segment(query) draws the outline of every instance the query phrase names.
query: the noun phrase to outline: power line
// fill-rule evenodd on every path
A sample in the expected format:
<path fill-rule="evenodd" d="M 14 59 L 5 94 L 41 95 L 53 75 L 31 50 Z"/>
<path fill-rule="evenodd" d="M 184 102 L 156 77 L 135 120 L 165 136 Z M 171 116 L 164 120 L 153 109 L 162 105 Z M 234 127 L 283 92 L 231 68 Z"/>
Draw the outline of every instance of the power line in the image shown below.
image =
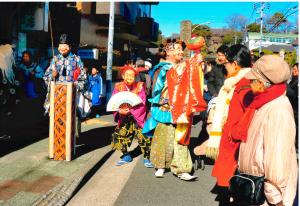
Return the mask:
<path fill-rule="evenodd" d="M 271 29 L 267 32 L 264 33 L 266 34 L 270 33 L 280 25 L 280 23 L 287 19 L 288 17 L 298 12 L 297 10 L 295 10 L 295 9 L 299 6 L 295 6 L 291 8 L 288 8 L 288 9 L 282 17 L 278 20 L 275 23 Z M 262 35 L 262 31 L 261 29 L 260 45 L 260 50 L 261 52 L 261 47 Z M 261 27 L 262 25 L 262 19 L 263 13 L 261 9 L 260 12 L 261 16 L 260 20 L 261 18 Z M 293 10 L 294 10 L 296 11 L 293 11 L 294 12 L 288 14 L 288 12 L 292 11 Z M 261 8 L 262 8 L 261 6 L 260 10 Z M 255 44 L 254 42 L 253 44 Z M 249 46 L 250 48 L 250 45 Z"/>
<path fill-rule="evenodd" d="M 286 18 L 293 14 L 297 12 L 297 10 L 289 14 L 288 13 L 288 12 L 297 8 L 299 6 L 295 6 L 293 7 L 288 9 L 282 17 L 276 22 L 275 23 L 270 29 L 268 33 L 270 33 L 276 29 L 280 24 L 286 20 L 288 19 Z"/>
<path fill-rule="evenodd" d="M 269 9 L 270 5 L 269 3 L 265 4 L 267 3 L 263 2 L 262 1 L 261 6 L 259 9 L 260 17 L 260 40 L 259 53 L 261 53 L 262 49 L 262 44 L 263 28 L 263 18 L 265 14 L 264 15 L 264 10 L 267 9 Z"/>
<path fill-rule="evenodd" d="M 287 14 L 291 9 L 290 7 L 283 15 L 279 20 L 276 21 L 278 22 L 274 22 L 276 23 L 272 26 L 275 27 L 279 26 L 279 24 L 285 20 L 286 20 L 286 17 L 285 17 Z M 272 27 L 270 30 L 273 29 Z"/>
<path fill-rule="evenodd" d="M 284 10 L 288 11 L 289 9 L 289 7 L 292 2 L 289 2 L 285 8 L 281 10 L 281 12 L 282 14 Z"/>
<path fill-rule="evenodd" d="M 257 2 L 254 2 L 251 15 L 249 19 L 249 24 L 252 20 L 254 12 L 257 8 L 256 9 Z"/>

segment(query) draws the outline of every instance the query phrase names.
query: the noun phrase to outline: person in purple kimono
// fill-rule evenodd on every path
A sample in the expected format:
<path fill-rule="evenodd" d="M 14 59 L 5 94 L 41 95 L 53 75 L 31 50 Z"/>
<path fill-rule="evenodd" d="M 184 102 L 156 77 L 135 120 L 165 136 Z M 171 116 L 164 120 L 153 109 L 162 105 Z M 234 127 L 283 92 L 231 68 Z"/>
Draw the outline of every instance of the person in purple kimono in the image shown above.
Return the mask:
<path fill-rule="evenodd" d="M 121 105 L 119 111 L 114 113 L 115 120 L 118 124 L 115 129 L 114 133 L 112 135 L 112 148 L 121 151 L 123 154 L 120 161 L 118 161 L 116 165 L 119 166 L 131 162 L 132 158 L 128 152 L 128 147 L 131 145 L 133 138 L 136 138 L 144 156 L 144 165 L 149 168 L 152 168 L 153 166 L 149 159 L 150 155 L 151 140 L 142 134 L 142 129 L 145 121 L 146 115 L 146 97 L 145 86 L 143 82 L 135 82 L 135 78 L 137 74 L 136 70 L 133 67 L 125 65 L 121 70 L 123 81 L 116 84 L 112 94 L 113 95 L 119 92 L 126 91 L 132 92 L 139 96 L 142 100 L 142 103 L 134 107 L 130 107 L 130 105 L 126 104 Z"/>

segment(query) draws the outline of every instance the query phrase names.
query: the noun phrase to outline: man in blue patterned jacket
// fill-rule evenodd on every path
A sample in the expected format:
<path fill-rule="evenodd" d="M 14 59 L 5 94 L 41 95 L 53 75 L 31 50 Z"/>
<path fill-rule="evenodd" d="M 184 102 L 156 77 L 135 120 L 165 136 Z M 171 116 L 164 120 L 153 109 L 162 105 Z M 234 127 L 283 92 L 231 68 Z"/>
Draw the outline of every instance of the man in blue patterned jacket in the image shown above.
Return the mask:
<path fill-rule="evenodd" d="M 87 79 L 87 75 L 83 67 L 83 64 L 79 56 L 76 55 L 71 52 L 71 43 L 70 38 L 65 33 L 60 36 L 58 48 L 59 54 L 54 56 L 50 64 L 45 73 L 44 78 L 45 81 L 48 86 L 48 93 L 45 104 L 46 113 L 49 108 L 49 86 L 51 81 L 60 82 L 74 82 L 77 88 L 78 92 L 84 93 L 86 81 Z M 79 136 L 80 130 L 80 125 L 81 125 L 80 121 L 77 121 L 78 130 L 76 132 L 76 136 Z M 82 115 L 78 114 L 79 118 Z"/>
<path fill-rule="evenodd" d="M 72 82 L 76 83 L 77 86 L 80 91 L 84 90 L 85 80 L 86 82 L 87 76 L 85 71 L 83 68 L 83 64 L 79 56 L 76 55 L 71 52 L 70 44 L 71 44 L 69 37 L 65 34 L 63 34 L 60 36 L 58 49 L 59 53 L 57 56 L 54 56 L 49 67 L 48 68 L 45 73 L 44 80 L 45 80 L 47 84 L 51 81 L 64 82 Z"/>

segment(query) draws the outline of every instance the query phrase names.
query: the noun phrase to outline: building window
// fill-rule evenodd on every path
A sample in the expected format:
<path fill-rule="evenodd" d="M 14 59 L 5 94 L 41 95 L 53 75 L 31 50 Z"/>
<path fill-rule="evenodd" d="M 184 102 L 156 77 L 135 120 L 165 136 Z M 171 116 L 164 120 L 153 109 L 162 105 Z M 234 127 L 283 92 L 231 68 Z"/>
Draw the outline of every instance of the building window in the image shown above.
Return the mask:
<path fill-rule="evenodd" d="M 130 21 L 131 18 L 130 11 L 127 5 L 125 3 L 124 10 L 124 16 L 126 20 Z"/>
<path fill-rule="evenodd" d="M 291 43 L 292 41 L 292 39 L 290 38 L 288 38 L 284 41 L 287 43 Z"/>
<path fill-rule="evenodd" d="M 280 38 L 274 38 L 274 42 L 280 43 L 278 42 L 280 42 Z"/>

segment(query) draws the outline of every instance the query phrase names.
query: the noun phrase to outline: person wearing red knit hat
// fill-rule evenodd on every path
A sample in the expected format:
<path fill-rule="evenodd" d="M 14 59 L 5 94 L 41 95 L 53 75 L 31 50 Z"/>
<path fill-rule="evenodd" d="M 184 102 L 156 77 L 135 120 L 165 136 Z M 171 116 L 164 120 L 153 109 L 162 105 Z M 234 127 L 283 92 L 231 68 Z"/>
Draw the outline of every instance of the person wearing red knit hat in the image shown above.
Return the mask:
<path fill-rule="evenodd" d="M 114 133 L 112 135 L 112 148 L 121 151 L 123 154 L 121 158 L 116 165 L 119 166 L 123 165 L 132 161 L 132 157 L 130 155 L 127 148 L 131 145 L 133 138 L 136 138 L 143 153 L 144 157 L 144 165 L 148 168 L 152 168 L 153 166 L 149 159 L 150 157 L 150 149 L 151 143 L 150 139 L 142 134 L 142 128 L 143 128 L 146 116 L 146 99 L 145 86 L 143 82 L 136 82 L 135 78 L 138 73 L 131 65 L 126 65 L 120 68 L 120 70 L 122 75 L 123 81 L 116 84 L 112 94 L 112 96 L 120 92 L 128 91 L 133 93 L 137 95 L 142 99 L 142 103 L 137 105 L 133 107 L 127 104 L 121 104 L 121 105 L 118 111 L 114 113 L 115 120 L 118 124 L 115 129 Z"/>

